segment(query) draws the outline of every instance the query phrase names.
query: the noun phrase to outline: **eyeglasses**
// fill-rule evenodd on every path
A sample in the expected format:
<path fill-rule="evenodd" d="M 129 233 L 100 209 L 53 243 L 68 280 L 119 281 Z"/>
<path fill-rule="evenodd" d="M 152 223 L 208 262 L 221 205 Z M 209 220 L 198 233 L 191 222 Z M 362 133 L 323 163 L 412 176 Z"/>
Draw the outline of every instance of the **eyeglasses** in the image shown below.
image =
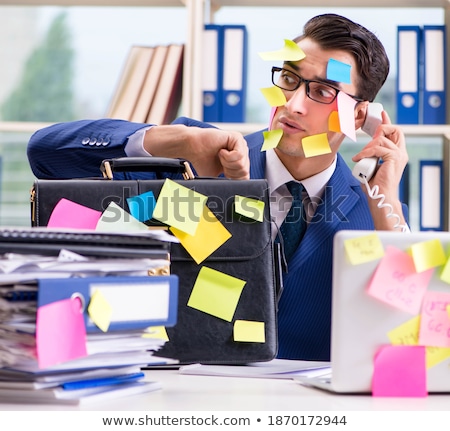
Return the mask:
<path fill-rule="evenodd" d="M 280 67 L 272 67 L 272 83 L 276 86 L 286 91 L 296 91 L 303 83 L 305 84 L 306 94 L 311 100 L 324 104 L 330 104 L 334 101 L 341 90 L 330 85 L 319 81 L 305 79 L 291 71 Z M 359 102 L 364 100 L 358 97 L 345 93 L 354 99 Z"/>

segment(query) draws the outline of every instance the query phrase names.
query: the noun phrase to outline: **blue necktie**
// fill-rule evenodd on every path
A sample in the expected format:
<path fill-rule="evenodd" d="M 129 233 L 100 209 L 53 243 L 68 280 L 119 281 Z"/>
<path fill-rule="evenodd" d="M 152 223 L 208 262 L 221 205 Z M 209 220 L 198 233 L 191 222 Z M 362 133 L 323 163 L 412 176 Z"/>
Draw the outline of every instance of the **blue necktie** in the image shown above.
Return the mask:
<path fill-rule="evenodd" d="M 305 212 L 302 201 L 302 193 L 304 189 L 301 183 L 290 181 L 286 185 L 293 197 L 292 206 L 280 228 L 283 239 L 284 251 L 287 262 L 289 262 L 291 258 L 298 246 L 305 232 L 307 226 L 305 216 Z"/>

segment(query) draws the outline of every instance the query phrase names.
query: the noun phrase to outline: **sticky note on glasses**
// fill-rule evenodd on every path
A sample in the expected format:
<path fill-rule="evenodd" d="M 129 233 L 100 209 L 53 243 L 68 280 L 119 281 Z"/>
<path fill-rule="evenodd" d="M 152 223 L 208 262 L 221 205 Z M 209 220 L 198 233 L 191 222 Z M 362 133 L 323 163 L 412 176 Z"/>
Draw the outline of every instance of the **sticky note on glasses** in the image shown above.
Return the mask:
<path fill-rule="evenodd" d="M 277 51 L 272 51 L 260 53 L 259 54 L 262 59 L 266 61 L 297 61 L 301 60 L 306 57 L 304 52 L 295 42 L 291 40 L 285 39 L 284 42 L 285 44 L 283 48 Z"/>
<path fill-rule="evenodd" d="M 330 58 L 327 65 L 327 79 L 334 81 L 339 82 L 350 84 L 351 82 L 351 65 L 344 63 L 334 59 Z"/>
<path fill-rule="evenodd" d="M 273 107 L 282 106 L 286 104 L 286 99 L 285 95 L 282 90 L 278 87 L 274 86 L 267 88 L 262 88 L 260 89 L 262 93 L 268 102 L 271 107 Z"/>

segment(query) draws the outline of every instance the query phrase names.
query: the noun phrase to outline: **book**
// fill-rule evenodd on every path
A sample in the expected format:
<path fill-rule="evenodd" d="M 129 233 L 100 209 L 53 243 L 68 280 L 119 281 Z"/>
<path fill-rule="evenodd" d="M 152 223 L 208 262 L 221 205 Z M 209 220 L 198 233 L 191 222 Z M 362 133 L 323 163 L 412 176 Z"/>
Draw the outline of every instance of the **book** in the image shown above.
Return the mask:
<path fill-rule="evenodd" d="M 159 83 L 146 120 L 147 123 L 158 124 L 168 124 L 176 118 L 181 102 L 184 48 L 184 44 L 171 44 L 168 48 L 167 54 L 159 81 Z"/>
<path fill-rule="evenodd" d="M 146 46 L 132 46 L 128 56 L 116 91 L 109 108 L 107 116 L 111 118 L 130 120 L 133 113 L 140 94 L 153 56 L 154 48 Z"/>
<path fill-rule="evenodd" d="M 150 108 L 160 81 L 160 77 L 163 70 L 168 50 L 168 45 L 159 45 L 154 47 L 154 51 L 152 61 L 148 70 L 138 99 L 134 110 L 131 116 L 130 120 L 134 122 L 145 122 L 149 113 Z"/>

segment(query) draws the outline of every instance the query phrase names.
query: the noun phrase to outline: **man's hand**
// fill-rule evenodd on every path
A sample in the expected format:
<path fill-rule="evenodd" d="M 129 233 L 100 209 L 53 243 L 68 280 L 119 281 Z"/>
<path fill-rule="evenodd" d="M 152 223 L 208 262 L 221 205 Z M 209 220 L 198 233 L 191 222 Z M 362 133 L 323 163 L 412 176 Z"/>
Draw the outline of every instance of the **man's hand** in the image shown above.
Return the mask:
<path fill-rule="evenodd" d="M 226 131 L 215 128 L 188 127 L 183 125 L 154 126 L 146 132 L 144 147 L 151 155 L 162 157 L 183 158 L 189 161 L 194 167 L 199 176 L 217 176 L 223 173 L 228 179 L 249 179 L 249 171 L 250 167 L 247 144 L 240 132 Z"/>

